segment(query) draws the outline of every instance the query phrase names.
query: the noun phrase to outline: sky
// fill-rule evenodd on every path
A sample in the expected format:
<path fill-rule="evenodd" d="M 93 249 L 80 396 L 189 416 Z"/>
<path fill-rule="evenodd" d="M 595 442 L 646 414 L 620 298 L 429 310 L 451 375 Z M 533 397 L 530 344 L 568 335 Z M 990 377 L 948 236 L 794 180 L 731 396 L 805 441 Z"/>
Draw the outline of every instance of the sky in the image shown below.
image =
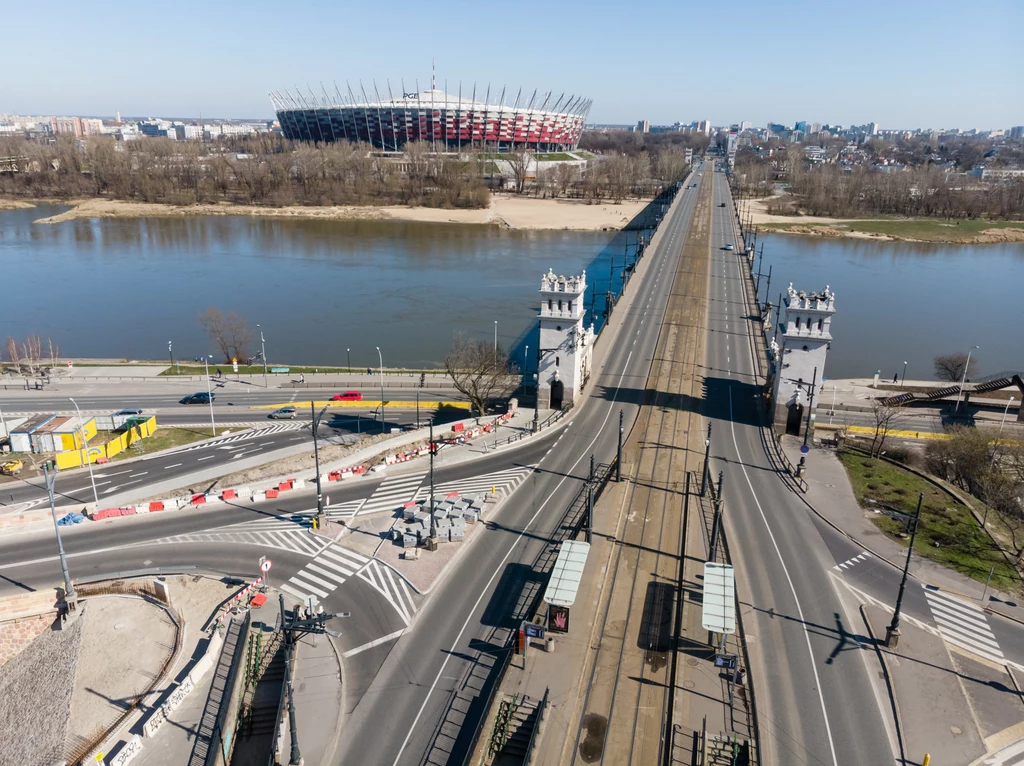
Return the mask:
<path fill-rule="evenodd" d="M 175 0 L 171 3 L 54 0 L 48 4 L 10 3 L 3 13 L 3 27 L 20 32 L 3 36 L 0 113 L 122 116 L 273 118 L 269 90 L 344 85 L 399 89 L 428 86 L 434 60 L 439 86 L 452 92 L 490 89 L 582 94 L 593 100 L 589 122 L 668 124 L 706 119 L 715 124 L 809 121 L 845 125 L 875 122 L 882 128 L 945 127 L 992 129 L 1024 124 L 1024 0 L 990 0 L 983 3 L 907 0 L 801 1 L 581 0 L 517 0 L 513 3 L 395 0 L 386 3 Z"/>

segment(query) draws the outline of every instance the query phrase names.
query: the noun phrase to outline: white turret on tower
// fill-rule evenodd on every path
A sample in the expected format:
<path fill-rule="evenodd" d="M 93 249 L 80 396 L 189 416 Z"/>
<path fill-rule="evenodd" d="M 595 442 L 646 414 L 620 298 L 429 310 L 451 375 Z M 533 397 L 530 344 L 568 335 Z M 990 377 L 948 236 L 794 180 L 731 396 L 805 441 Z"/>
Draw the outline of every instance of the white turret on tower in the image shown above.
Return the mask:
<path fill-rule="evenodd" d="M 835 310 L 834 295 L 828 285 L 822 293 L 797 292 L 790 283 L 783 305 L 785 309 L 772 345 L 779 349 L 775 355 L 775 375 L 773 389 L 774 423 L 777 431 L 798 436 L 803 434 L 808 422 L 807 406 L 815 410 L 821 393 L 827 353 L 832 339 L 830 327 Z M 812 384 L 816 389 L 811 402 Z"/>
<path fill-rule="evenodd" d="M 584 329 L 584 296 L 587 288 L 585 271 L 579 276 L 557 276 L 550 270 L 541 280 L 541 308 L 539 324 L 538 375 L 538 402 L 541 407 L 556 409 L 573 405 L 585 382 L 589 378 L 594 337 L 594 326 Z"/>

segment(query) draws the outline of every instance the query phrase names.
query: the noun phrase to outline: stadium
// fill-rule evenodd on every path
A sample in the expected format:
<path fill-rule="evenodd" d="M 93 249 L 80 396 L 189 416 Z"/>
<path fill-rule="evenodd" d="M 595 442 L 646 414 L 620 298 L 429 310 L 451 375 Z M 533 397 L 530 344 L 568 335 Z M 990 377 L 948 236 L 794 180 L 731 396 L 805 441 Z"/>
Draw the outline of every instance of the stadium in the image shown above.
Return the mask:
<path fill-rule="evenodd" d="M 398 98 L 389 92 L 385 99 L 374 89 L 375 99 L 369 99 L 361 86 L 362 99 L 355 98 L 350 87 L 346 98 L 336 87 L 333 100 L 324 90 L 322 97 L 271 91 L 270 96 L 285 138 L 295 140 L 317 142 L 365 142 L 383 151 L 399 151 L 409 141 L 426 141 L 434 151 L 457 151 L 474 148 L 499 152 L 527 149 L 544 152 L 576 150 L 592 101 L 580 97 L 563 95 L 553 101 L 549 92 L 538 98 L 536 90 L 527 101 L 520 90 L 510 105 L 506 104 L 505 90 L 492 102 L 489 86 L 483 100 L 478 100 L 475 84 L 469 97 L 464 99 L 461 87 L 457 96 L 439 89 L 432 83 L 431 90 L 402 93 Z"/>

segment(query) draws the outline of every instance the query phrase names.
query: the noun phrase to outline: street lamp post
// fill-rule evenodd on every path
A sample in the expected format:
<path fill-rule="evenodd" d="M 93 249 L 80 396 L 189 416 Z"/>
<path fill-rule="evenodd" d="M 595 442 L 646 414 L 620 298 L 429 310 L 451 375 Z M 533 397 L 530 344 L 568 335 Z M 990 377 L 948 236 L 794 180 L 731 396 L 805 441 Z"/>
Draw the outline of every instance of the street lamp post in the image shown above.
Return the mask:
<path fill-rule="evenodd" d="M 963 392 L 970 361 L 973 350 L 977 350 L 981 346 L 975 345 L 969 352 L 965 366 L 958 394 L 954 412 L 954 417 L 958 412 L 959 406 Z"/>
<path fill-rule="evenodd" d="M 381 351 L 379 347 L 376 347 L 379 358 L 379 365 L 381 389 L 381 403 L 380 407 L 381 425 L 381 431 L 383 434 L 385 429 L 384 412 L 384 371 Z"/>
<path fill-rule="evenodd" d="M 705 497 L 709 472 L 709 462 L 711 439 L 712 426 L 709 422 L 708 429 L 708 433 L 705 442 L 706 449 L 702 477 L 701 489 L 700 494 Z"/>
<path fill-rule="evenodd" d="M 1008 410 L 1014 399 L 1012 395 L 1004 408 L 1004 412 L 1001 419 L 1000 426 L 998 431 L 997 436 L 1000 435 L 1004 425 Z"/>
<path fill-rule="evenodd" d="M 265 351 L 265 341 L 263 332 L 258 323 L 256 328 L 260 330 L 261 352 L 261 357 L 263 362 L 264 374 L 264 380 L 265 388 L 268 388 L 267 361 Z"/>
<path fill-rule="evenodd" d="M 903 371 L 901 378 L 900 387 L 903 387 L 905 383 L 907 366 L 907 361 L 904 361 L 903 366 L 904 364 Z"/>
<path fill-rule="evenodd" d="M 214 418 L 212 389 L 210 383 L 210 377 L 208 367 L 208 359 L 212 358 L 212 355 L 204 355 L 204 363 L 208 387 L 208 399 L 211 421 L 211 425 L 213 436 L 217 436 Z"/>
<path fill-rule="evenodd" d="M 623 410 L 620 408 L 619 419 L 618 444 L 617 447 L 616 474 L 616 482 L 621 482 L 621 477 L 622 450 L 624 429 L 623 423 L 624 419 Z"/>
<path fill-rule="evenodd" d="M 173 369 L 174 366 L 174 361 L 172 347 L 172 341 L 168 341 L 168 347 L 170 359 L 170 364 Z"/>
<path fill-rule="evenodd" d="M 497 350 L 497 339 L 498 325 L 498 321 L 494 319 L 494 346 L 493 346 L 495 353 Z"/>
<path fill-rule="evenodd" d="M 88 454 L 86 437 L 84 429 L 84 425 L 79 407 L 73 398 L 68 398 L 75 407 L 78 415 L 80 436 L 82 443 L 82 460 L 86 462 L 88 469 L 95 502 L 98 508 L 98 495 L 93 473 L 91 460 L 88 459 Z"/>
<path fill-rule="evenodd" d="M 904 568 L 892 620 L 886 631 L 885 645 L 890 648 L 896 648 L 898 644 L 901 607 L 906 585 L 911 557 L 914 543 L 918 529 L 923 501 L 923 493 L 919 493 L 919 499 L 916 512 L 913 521 L 913 525 Z"/>
<path fill-rule="evenodd" d="M 352 371 L 351 362 L 350 352 L 350 348 L 346 348 L 347 356 L 347 375 L 351 375 Z"/>
<path fill-rule="evenodd" d="M 69 573 L 67 561 L 56 516 L 54 490 L 57 471 L 56 466 L 51 471 L 44 463 L 44 475 L 52 518 L 54 522 L 55 532 L 58 545 L 59 558 L 64 582 L 65 600 L 70 610 L 74 608 L 74 602 L 77 597 L 74 591 L 72 582 Z"/>
<path fill-rule="evenodd" d="M 330 405 L 324 406 L 318 415 L 314 415 L 314 405 L 312 401 L 310 403 L 312 423 L 312 431 L 314 446 L 317 505 L 317 529 L 322 528 L 324 511 L 318 450 L 318 428 L 323 415 Z"/>
<path fill-rule="evenodd" d="M 813 410 L 815 393 L 817 388 L 817 384 L 816 380 L 817 374 L 817 367 L 814 368 L 812 384 L 809 393 L 808 414 L 805 429 L 805 433 L 803 445 L 807 446 L 810 435 L 813 429 L 812 425 L 814 418 Z"/>

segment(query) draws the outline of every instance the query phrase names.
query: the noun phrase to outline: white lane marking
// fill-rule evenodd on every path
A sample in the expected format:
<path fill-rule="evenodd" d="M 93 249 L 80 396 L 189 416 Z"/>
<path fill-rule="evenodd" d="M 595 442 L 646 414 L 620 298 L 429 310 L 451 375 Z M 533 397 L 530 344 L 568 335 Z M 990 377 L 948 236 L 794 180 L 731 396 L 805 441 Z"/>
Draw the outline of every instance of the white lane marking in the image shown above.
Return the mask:
<path fill-rule="evenodd" d="M 806 644 L 815 681 L 815 686 L 824 720 L 826 733 L 830 748 L 833 766 L 839 766 L 829 720 L 822 691 L 822 686 L 810 641 L 810 633 L 793 583 L 782 555 L 750 479 L 744 462 L 740 460 L 739 464 L 753 499 L 766 529 L 786 578 L 797 609 L 802 629 L 805 635 Z M 729 388 L 730 425 L 736 456 L 740 454 L 736 437 L 731 386 Z"/>
<path fill-rule="evenodd" d="M 133 478 L 146 475 L 148 474 L 148 471 L 147 471 L 139 473 L 130 475 L 129 478 Z"/>
<path fill-rule="evenodd" d="M 177 464 L 169 465 L 164 467 L 165 470 L 172 468 L 179 467 L 183 464 L 179 463 Z"/>
<path fill-rule="evenodd" d="M 505 565 L 521 539 L 525 536 L 565 481 L 572 475 L 596 442 L 610 419 L 613 407 L 609 407 L 604 420 L 590 443 L 582 450 L 578 459 L 569 469 L 520 532 L 481 590 L 479 595 L 459 631 L 450 649 L 445 656 L 435 678 L 429 687 L 423 702 L 406 734 L 394 761 L 394 766 L 398 765 L 425 709 L 444 672 L 445 668 L 458 647 L 464 633 L 490 587 L 500 572 L 504 570 Z M 627 357 L 620 374 L 612 404 L 617 400 L 618 389 L 624 381 L 633 352 L 631 351 Z"/>
<path fill-rule="evenodd" d="M 218 456 L 214 455 L 210 455 L 205 457 L 197 458 L 197 462 L 200 462 L 206 460 L 213 459 Z"/>
<path fill-rule="evenodd" d="M 381 637 L 355 648 L 348 650 L 341 655 L 343 659 L 347 659 L 362 652 L 396 639 L 403 635 L 406 629 L 402 629 Z"/>

